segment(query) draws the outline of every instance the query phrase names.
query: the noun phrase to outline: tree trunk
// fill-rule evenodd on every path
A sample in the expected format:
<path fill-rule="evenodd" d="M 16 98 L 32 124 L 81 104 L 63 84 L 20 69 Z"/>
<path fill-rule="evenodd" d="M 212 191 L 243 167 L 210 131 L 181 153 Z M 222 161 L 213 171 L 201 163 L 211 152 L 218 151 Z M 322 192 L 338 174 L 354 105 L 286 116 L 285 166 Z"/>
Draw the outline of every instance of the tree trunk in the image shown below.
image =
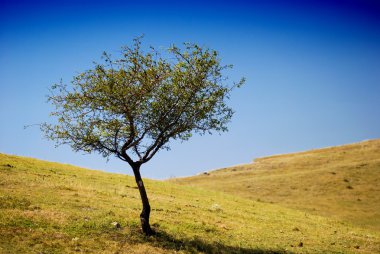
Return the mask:
<path fill-rule="evenodd" d="M 155 233 L 151 228 L 149 222 L 150 210 L 151 210 L 149 202 L 145 188 L 140 172 L 140 165 L 135 165 L 133 167 L 132 166 L 135 178 L 140 194 L 142 202 L 142 211 L 140 215 L 140 219 L 142 228 L 142 230 L 147 236 L 152 235 Z"/>

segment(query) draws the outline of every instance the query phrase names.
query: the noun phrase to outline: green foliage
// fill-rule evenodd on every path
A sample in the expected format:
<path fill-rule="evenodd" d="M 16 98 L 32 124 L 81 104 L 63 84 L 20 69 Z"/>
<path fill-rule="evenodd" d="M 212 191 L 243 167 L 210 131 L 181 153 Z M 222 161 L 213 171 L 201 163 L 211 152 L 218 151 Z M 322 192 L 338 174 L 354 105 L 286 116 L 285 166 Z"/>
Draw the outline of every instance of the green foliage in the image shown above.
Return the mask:
<path fill-rule="evenodd" d="M 98 152 L 107 157 L 113 154 L 130 163 L 136 161 L 141 164 L 148 161 L 162 148 L 169 148 L 168 142 L 172 139 L 187 140 L 195 133 L 201 134 L 227 131 L 227 125 L 233 114 L 232 109 L 225 104 L 232 88 L 242 86 L 244 79 L 235 84 L 229 85 L 222 71 L 233 66 L 227 65 L 221 65 L 218 52 L 193 44 L 185 43 L 182 48 L 173 46 L 168 49 L 165 57 L 158 51 L 152 47 L 145 53 L 141 48 L 141 38 L 136 38 L 132 47 L 123 47 L 119 58 L 114 59 L 107 53 L 103 54 L 103 63 L 74 77 L 70 87 L 62 83 L 53 85 L 48 99 L 55 107 L 55 111 L 50 114 L 59 120 L 54 124 L 45 123 L 41 125 L 41 129 L 49 139 L 57 141 L 57 144 L 69 144 L 75 151 Z M 126 150 L 131 151 L 127 156 Z"/>

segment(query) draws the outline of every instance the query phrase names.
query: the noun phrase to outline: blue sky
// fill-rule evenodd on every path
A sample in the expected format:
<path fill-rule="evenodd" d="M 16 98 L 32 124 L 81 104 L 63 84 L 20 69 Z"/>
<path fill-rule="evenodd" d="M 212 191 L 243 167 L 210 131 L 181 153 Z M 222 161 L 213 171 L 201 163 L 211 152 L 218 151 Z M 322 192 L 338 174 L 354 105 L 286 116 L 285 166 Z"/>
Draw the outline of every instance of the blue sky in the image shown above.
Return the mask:
<path fill-rule="evenodd" d="M 130 174 L 129 166 L 113 157 L 108 163 L 99 155 L 86 155 L 72 152 L 69 147 L 54 147 L 54 143 L 44 140 L 37 126 L 25 130 L 22 126 L 48 121 L 51 108 L 46 102 L 47 87 L 61 79 L 68 83 L 74 75 L 91 67 L 93 61 L 98 61 L 103 50 L 115 54 L 123 44 L 130 44 L 134 37 L 145 34 L 144 46 L 167 47 L 173 43 L 194 42 L 218 50 L 224 63 L 235 65 L 228 74 L 233 81 L 243 76 L 247 78 L 246 86 L 233 92 L 230 102 L 236 113 L 229 126 L 230 131 L 221 135 L 196 136 L 186 143 L 173 142 L 171 151 L 162 151 L 141 168 L 145 177 L 161 179 L 176 176 L 192 175 L 202 171 L 248 162 L 255 158 L 264 156 L 356 142 L 380 137 L 380 3 L 376 1 L 190 1 L 140 1 L 16 1 L 1 1 L 0 17 L 0 152 L 27 156 L 78 165 L 91 168 Z"/>

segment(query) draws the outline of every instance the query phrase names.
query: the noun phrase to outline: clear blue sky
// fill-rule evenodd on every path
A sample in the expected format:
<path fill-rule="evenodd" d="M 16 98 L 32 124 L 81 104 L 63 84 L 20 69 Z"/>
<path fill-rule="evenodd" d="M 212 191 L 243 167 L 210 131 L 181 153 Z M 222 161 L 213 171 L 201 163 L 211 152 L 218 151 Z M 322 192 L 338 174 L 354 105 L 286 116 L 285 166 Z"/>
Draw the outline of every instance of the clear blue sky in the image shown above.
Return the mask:
<path fill-rule="evenodd" d="M 130 1 L 27 1 L 7 0 L 0 3 L 0 152 L 28 156 L 53 161 L 69 163 L 86 167 L 130 174 L 128 165 L 113 157 L 108 163 L 99 155 L 86 155 L 72 152 L 69 147 L 55 148 L 53 143 L 43 139 L 37 127 L 24 130 L 22 126 L 46 121 L 51 108 L 46 102 L 47 87 L 61 79 L 68 83 L 74 75 L 91 67 L 93 61 L 98 61 L 102 51 L 117 52 L 122 45 L 129 44 L 135 36 L 145 34 L 144 44 L 166 47 L 173 43 L 195 42 L 219 51 L 224 63 L 235 65 L 229 76 L 235 80 L 244 75 L 247 79 L 246 85 L 233 93 L 230 102 L 236 113 L 230 125 L 230 132 L 220 135 L 196 136 L 186 143 L 173 143 L 171 152 L 162 151 L 142 168 L 144 177 L 157 178 L 191 175 L 207 170 L 248 162 L 257 157 L 343 144 L 380 137 L 380 3 L 376 1 L 210 1 Z"/>

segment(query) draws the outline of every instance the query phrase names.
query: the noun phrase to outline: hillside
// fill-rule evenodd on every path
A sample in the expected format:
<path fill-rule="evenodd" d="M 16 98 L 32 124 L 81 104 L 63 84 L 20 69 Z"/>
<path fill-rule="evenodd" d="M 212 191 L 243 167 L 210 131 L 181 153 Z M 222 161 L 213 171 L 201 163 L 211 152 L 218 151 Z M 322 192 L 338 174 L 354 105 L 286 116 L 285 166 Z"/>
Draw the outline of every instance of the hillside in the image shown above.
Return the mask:
<path fill-rule="evenodd" d="M 348 222 L 363 227 L 380 231 L 380 139 L 377 139 L 354 144 L 315 150 L 298 153 L 280 155 L 256 159 L 253 163 L 209 172 L 198 176 L 171 180 L 176 183 L 220 191 L 257 201 L 276 204 L 287 207 Z"/>
<path fill-rule="evenodd" d="M 140 199 L 132 177 L 125 175 L 108 173 L 22 157 L 0 154 L 0 253 L 156 253 L 341 253 L 375 253 L 380 251 L 380 236 L 379 232 L 348 225 L 338 221 L 283 207 L 278 205 L 259 202 L 214 191 L 206 191 L 196 188 L 158 181 L 145 180 L 152 207 L 151 223 L 158 232 L 157 236 L 145 237 L 140 232 L 139 227 Z M 116 228 L 112 222 L 119 222 L 122 228 Z M 228 174 L 227 170 L 217 174 Z M 337 172 L 337 178 L 342 173 Z M 353 184 L 355 190 L 357 185 Z"/>

